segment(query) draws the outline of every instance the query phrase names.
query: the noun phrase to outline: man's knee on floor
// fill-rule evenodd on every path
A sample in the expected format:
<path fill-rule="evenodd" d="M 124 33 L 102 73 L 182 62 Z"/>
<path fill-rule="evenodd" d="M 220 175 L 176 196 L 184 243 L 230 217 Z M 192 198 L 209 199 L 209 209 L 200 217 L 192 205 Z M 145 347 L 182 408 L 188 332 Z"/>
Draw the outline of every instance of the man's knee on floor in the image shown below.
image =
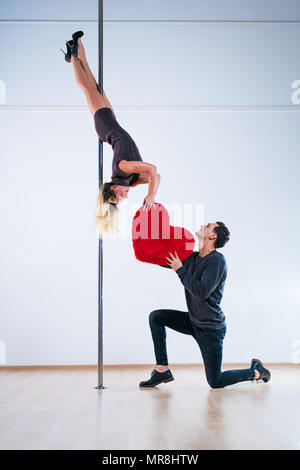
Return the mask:
<path fill-rule="evenodd" d="M 207 380 L 208 383 L 212 389 L 215 389 L 224 388 L 224 382 L 222 378 L 222 376 L 218 376 L 214 377 L 208 377 Z"/>

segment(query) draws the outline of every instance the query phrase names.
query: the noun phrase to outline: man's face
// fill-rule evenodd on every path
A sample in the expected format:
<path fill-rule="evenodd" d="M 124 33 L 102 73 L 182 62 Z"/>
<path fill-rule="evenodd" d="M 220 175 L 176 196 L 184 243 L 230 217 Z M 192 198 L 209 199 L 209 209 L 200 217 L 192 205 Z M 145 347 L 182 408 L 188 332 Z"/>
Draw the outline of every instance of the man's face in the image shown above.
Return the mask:
<path fill-rule="evenodd" d="M 217 238 L 217 234 L 214 231 L 215 227 L 219 226 L 218 225 L 217 223 L 209 223 L 206 225 L 202 225 L 196 234 L 197 237 L 199 241 L 203 243 L 208 240 L 214 240 Z"/>

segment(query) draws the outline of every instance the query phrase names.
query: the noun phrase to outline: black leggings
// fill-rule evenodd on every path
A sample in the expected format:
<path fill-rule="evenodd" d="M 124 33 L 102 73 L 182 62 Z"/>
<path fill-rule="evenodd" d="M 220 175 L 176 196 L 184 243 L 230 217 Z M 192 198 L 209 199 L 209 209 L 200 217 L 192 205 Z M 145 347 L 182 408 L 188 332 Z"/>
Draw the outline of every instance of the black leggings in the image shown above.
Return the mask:
<path fill-rule="evenodd" d="M 149 319 L 157 365 L 168 365 L 168 361 L 166 345 L 166 326 L 183 334 L 192 335 L 198 343 L 203 359 L 207 381 L 212 388 L 221 388 L 239 382 L 253 380 L 255 376 L 254 369 L 238 369 L 221 372 L 223 342 L 226 332 L 226 327 L 216 330 L 205 328 L 197 328 L 191 321 L 189 312 L 167 309 L 161 309 L 150 312 Z"/>

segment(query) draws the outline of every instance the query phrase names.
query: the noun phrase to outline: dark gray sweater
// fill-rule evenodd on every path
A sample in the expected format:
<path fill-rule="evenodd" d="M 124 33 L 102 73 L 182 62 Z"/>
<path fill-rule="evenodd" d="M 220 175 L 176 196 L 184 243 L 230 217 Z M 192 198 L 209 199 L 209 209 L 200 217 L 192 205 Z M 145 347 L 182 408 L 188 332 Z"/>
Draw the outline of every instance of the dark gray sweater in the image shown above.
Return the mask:
<path fill-rule="evenodd" d="M 183 266 L 179 268 L 176 272 L 185 288 L 185 293 L 187 305 L 192 321 L 197 327 L 202 328 L 218 329 L 222 328 L 226 325 L 225 316 L 220 306 L 221 298 L 222 300 L 224 286 L 227 274 L 227 266 L 225 258 L 222 254 L 214 250 L 206 256 L 202 257 L 199 256 L 199 251 L 193 253 L 183 261 Z"/>

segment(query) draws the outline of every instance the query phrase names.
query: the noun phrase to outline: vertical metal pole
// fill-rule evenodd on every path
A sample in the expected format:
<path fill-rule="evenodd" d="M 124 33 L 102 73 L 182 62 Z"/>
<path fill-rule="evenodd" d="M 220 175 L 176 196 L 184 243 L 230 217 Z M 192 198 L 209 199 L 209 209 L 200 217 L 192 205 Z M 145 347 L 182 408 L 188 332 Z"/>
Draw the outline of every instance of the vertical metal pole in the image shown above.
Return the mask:
<path fill-rule="evenodd" d="M 103 385 L 103 239 L 99 237 L 98 260 L 98 384 L 97 389 L 101 389 L 105 388 Z M 98 0 L 98 82 L 101 95 L 103 96 L 103 0 Z M 103 142 L 99 137 L 99 190 L 103 184 Z"/>

